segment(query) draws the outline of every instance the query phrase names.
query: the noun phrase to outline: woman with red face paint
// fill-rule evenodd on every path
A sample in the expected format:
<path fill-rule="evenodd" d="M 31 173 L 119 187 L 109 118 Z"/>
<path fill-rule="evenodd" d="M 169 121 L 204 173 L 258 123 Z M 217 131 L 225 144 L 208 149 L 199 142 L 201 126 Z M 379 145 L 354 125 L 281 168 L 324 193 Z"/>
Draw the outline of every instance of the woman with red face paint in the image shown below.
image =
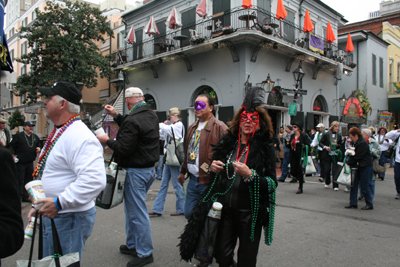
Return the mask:
<path fill-rule="evenodd" d="M 272 122 L 267 112 L 261 106 L 264 102 L 264 89 L 257 87 L 248 89 L 244 102 L 235 115 L 233 119 L 229 124 L 229 131 L 214 148 L 213 160 L 210 169 L 210 184 L 204 192 L 202 197 L 193 210 L 181 239 L 180 247 L 182 259 L 189 261 L 196 251 L 197 243 L 202 232 L 207 214 L 214 202 L 219 202 L 223 205 L 222 214 L 219 224 L 216 240 L 214 256 L 220 267 L 237 266 L 256 267 L 258 250 L 263 226 L 264 227 L 265 241 L 268 245 L 272 242 L 273 222 L 275 206 L 275 194 L 277 185 L 276 176 L 276 161 L 275 150 L 272 142 L 273 134 Z M 237 239 L 239 240 L 237 263 L 233 260 Z"/>
<path fill-rule="evenodd" d="M 304 175 L 302 167 L 302 156 L 307 150 L 306 157 L 310 151 L 310 145 L 311 141 L 307 134 L 303 133 L 302 130 L 303 126 L 303 122 L 299 121 L 292 122 L 293 130 L 294 134 L 291 135 L 289 142 L 285 144 L 290 150 L 290 173 L 294 178 L 298 180 L 299 184 L 298 190 L 297 190 L 296 194 L 303 194 Z"/>

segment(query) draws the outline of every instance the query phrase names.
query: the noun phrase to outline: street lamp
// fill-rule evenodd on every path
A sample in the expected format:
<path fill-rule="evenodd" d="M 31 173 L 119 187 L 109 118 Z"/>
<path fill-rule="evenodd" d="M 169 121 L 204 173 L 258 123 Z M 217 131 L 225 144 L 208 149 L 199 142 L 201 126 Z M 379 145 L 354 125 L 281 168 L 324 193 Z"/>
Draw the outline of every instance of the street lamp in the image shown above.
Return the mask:
<path fill-rule="evenodd" d="M 340 99 L 339 97 L 340 107 L 342 107 L 342 108 L 346 106 L 347 102 L 347 100 L 345 96 L 345 94 L 343 94 L 343 95 Z"/>
<path fill-rule="evenodd" d="M 297 98 L 297 96 L 298 88 L 302 80 L 305 75 L 305 73 L 302 68 L 302 61 L 300 61 L 299 67 L 293 71 L 293 75 L 295 82 L 295 89 L 294 102 L 296 102 Z"/>
<path fill-rule="evenodd" d="M 275 82 L 271 80 L 270 75 L 268 72 L 267 78 L 266 80 L 261 82 L 261 86 L 267 93 L 271 92 L 274 86 Z"/>
<path fill-rule="evenodd" d="M 302 68 L 302 61 L 300 61 L 299 67 L 293 71 L 293 76 L 296 84 L 295 85 L 297 90 L 299 86 L 299 84 L 300 84 L 302 80 L 305 75 L 305 73 Z"/>

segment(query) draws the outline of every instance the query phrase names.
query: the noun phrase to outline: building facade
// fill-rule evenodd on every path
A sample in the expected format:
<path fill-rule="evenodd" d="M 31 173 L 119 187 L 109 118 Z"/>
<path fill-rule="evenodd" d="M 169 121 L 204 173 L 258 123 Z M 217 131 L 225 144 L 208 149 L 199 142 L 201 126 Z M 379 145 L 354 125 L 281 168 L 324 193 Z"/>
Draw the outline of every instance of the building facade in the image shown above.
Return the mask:
<path fill-rule="evenodd" d="M 201 19 L 196 13 L 200 0 L 192 1 L 172 0 L 174 1 L 154 0 L 146 3 L 141 7 L 123 15 L 127 30 L 134 26 L 136 37 L 136 44 L 128 45 L 122 53 L 126 61 L 119 62 L 114 71 L 125 76 L 122 87 L 138 86 L 144 91 L 146 99 L 158 113 L 161 121 L 166 118 L 166 111 L 174 105 L 183 110 L 183 122 L 188 125 L 194 121 L 193 102 L 200 93 L 207 93 L 214 97 L 217 103 L 216 116 L 226 122 L 232 119 L 234 113 L 241 105 L 246 88 L 251 85 L 259 85 L 269 77 L 275 82 L 272 90 L 268 90 L 265 103 L 274 125 L 275 129 L 290 124 L 289 105 L 297 101 L 297 116 L 304 120 L 306 130 L 311 129 L 321 122 L 328 126 L 332 120 L 339 120 L 340 110 L 336 108 L 337 102 L 342 93 L 337 84 L 337 76 L 344 71 L 355 71 L 349 65 L 353 55 L 339 48 L 336 40 L 331 44 L 326 41 L 327 25 L 329 21 L 336 36 L 338 28 L 347 22 L 340 14 L 320 1 L 284 1 L 288 16 L 283 20 L 276 20 L 277 0 L 263 0 L 253 1 L 253 8 L 243 9 L 241 0 L 221 0 L 207 1 L 207 15 Z M 169 29 L 165 22 L 173 7 L 181 14 L 182 27 L 178 29 Z M 311 35 L 303 32 L 305 10 L 309 11 L 314 28 Z M 300 64 L 306 75 L 298 85 L 299 91 L 294 90 L 296 82 L 293 77 L 293 72 Z M 160 34 L 148 35 L 147 23 L 153 15 Z M 319 51 L 310 45 L 311 39 L 323 45 Z M 116 105 L 122 106 L 122 95 Z"/>

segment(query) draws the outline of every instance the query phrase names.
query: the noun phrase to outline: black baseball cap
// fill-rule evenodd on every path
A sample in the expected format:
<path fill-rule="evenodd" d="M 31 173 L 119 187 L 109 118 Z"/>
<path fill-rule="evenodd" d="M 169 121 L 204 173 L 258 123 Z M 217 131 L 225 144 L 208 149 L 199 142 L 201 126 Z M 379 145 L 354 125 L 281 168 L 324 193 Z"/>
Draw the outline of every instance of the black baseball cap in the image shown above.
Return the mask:
<path fill-rule="evenodd" d="M 40 87 L 38 88 L 39 92 L 43 95 L 49 96 L 58 95 L 62 97 L 68 101 L 74 104 L 79 105 L 82 98 L 82 94 L 80 90 L 77 88 L 75 84 L 63 81 L 62 81 L 55 83 L 51 88 L 45 87 Z"/>
<path fill-rule="evenodd" d="M 36 125 L 34 124 L 33 124 L 29 121 L 26 122 L 25 121 L 23 126 L 28 126 L 32 127 Z"/>

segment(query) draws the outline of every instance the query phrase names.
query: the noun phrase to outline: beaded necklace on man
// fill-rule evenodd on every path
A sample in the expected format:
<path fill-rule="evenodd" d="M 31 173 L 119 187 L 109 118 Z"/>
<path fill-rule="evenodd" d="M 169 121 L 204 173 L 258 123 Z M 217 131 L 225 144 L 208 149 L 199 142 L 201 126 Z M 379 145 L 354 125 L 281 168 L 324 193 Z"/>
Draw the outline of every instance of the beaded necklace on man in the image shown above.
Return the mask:
<path fill-rule="evenodd" d="M 60 130 L 56 136 L 54 136 L 57 130 L 57 127 L 55 127 L 49 136 L 43 148 L 43 153 L 41 154 L 36 167 L 32 175 L 34 177 L 36 177 L 43 173 L 48 157 L 55 144 L 63 133 L 65 132 L 67 128 L 77 121 L 81 119 L 79 115 L 74 115 L 76 116 L 71 117 L 68 121 L 63 124 Z"/>
<path fill-rule="evenodd" d="M 135 110 L 140 107 L 145 106 L 147 103 L 143 100 L 139 100 L 141 101 L 136 102 L 132 108 L 129 113 L 130 114 Z"/>
<path fill-rule="evenodd" d="M 26 134 L 24 133 L 26 132 L 23 133 L 29 147 L 33 147 L 34 142 L 34 138 L 32 133 L 31 135 L 32 139 L 31 144 L 30 144 Z"/>
<path fill-rule="evenodd" d="M 317 139 L 319 143 L 320 141 L 321 136 L 325 133 L 325 128 L 322 133 L 320 132 L 318 133 L 317 138 Z"/>
<path fill-rule="evenodd" d="M 198 145 L 200 139 L 201 133 L 201 128 L 200 130 L 196 129 L 195 132 L 195 138 L 193 146 L 193 151 L 189 156 L 191 160 L 195 160 L 199 152 L 196 153 L 196 148 Z M 205 129 L 209 121 L 208 119 L 207 121 L 202 129 Z M 200 122 L 201 121 L 199 121 L 198 126 Z"/>

